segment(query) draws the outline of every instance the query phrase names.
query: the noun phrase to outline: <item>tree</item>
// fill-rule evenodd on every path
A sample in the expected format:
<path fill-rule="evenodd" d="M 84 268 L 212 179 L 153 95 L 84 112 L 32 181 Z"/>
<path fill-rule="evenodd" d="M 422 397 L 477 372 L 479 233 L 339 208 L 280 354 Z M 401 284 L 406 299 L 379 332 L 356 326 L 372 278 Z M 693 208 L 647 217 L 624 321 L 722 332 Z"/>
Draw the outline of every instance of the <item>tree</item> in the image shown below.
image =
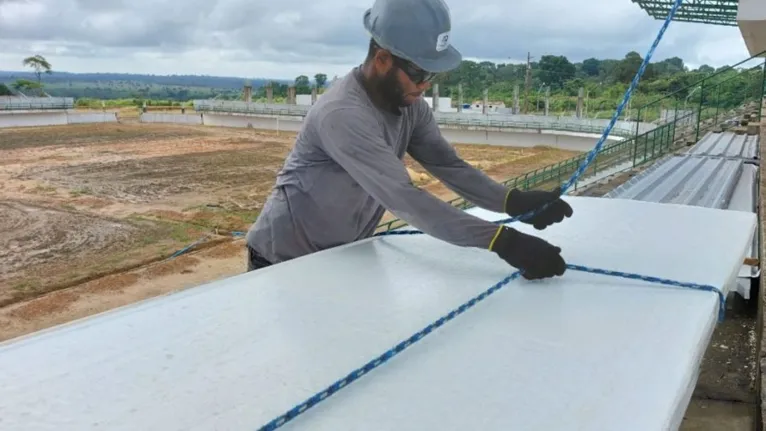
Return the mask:
<path fill-rule="evenodd" d="M 575 77 L 576 67 L 564 56 L 543 55 L 538 65 L 539 69 L 538 78 L 544 83 L 554 88 L 562 88 L 564 83 L 565 82 Z"/>
<path fill-rule="evenodd" d="M 17 79 L 12 85 L 12 87 L 19 91 L 23 91 L 37 89 L 41 89 L 41 83 L 24 79 Z"/>
<path fill-rule="evenodd" d="M 296 90 L 296 94 L 310 94 L 311 91 L 309 78 L 305 75 L 301 75 L 296 78 L 294 83 Z"/>
<path fill-rule="evenodd" d="M 617 66 L 615 70 L 618 81 L 624 83 L 630 83 L 633 79 L 643 61 L 643 59 L 640 54 L 634 51 L 630 51 L 625 57 Z M 645 70 L 641 81 L 647 81 L 654 78 L 653 66 L 650 63 Z"/>
<path fill-rule="evenodd" d="M 531 77 L 530 106 L 538 105 L 542 109 L 546 85 L 550 86 L 550 115 L 572 115 L 576 107 L 579 89 L 585 87 L 588 117 L 607 118 L 613 114 L 614 107 L 620 102 L 643 59 L 637 52 L 632 52 L 619 59 L 607 59 L 587 58 L 580 62 L 573 62 L 561 55 L 541 55 L 540 62 L 531 62 Z M 697 82 L 714 72 L 723 72 L 714 85 L 696 93 L 689 99 L 689 103 L 698 103 L 701 97 L 707 104 L 719 103 L 727 109 L 758 93 L 761 89 L 760 73 L 726 68 L 714 69 L 706 65 L 692 71 L 678 56 L 656 62 L 652 62 L 641 77 L 639 91 L 633 92 L 632 105 L 635 109 L 681 89 L 686 89 L 670 96 L 671 99 L 641 113 L 641 118 L 649 121 L 659 115 L 660 107 L 682 106 Z M 215 97 L 224 100 L 236 100 L 241 90 L 242 79 L 234 78 L 229 81 L 217 81 L 225 78 L 190 76 L 160 76 L 128 77 L 117 74 L 112 77 L 99 74 L 67 75 L 56 74 L 46 80 L 46 89 L 52 95 L 77 98 L 88 97 L 108 99 L 131 97 L 153 98 L 200 99 Z M 524 105 L 527 62 L 509 63 L 480 62 L 464 60 L 453 70 L 437 75 L 435 82 L 440 84 L 440 94 L 456 102 L 458 85 L 462 86 L 464 104 L 481 99 L 486 88 L 490 101 L 504 102 L 509 108 L 513 103 L 514 88 L 519 87 L 519 102 Z M 326 88 L 333 84 L 325 74 L 318 73 L 310 80 L 305 74 L 294 78 L 297 94 L 309 94 L 312 84 Z M 272 80 L 274 102 L 282 103 L 292 82 Z M 254 100 L 265 103 L 268 80 L 253 80 Z M 31 78 L 7 84 L 11 89 L 36 90 L 42 85 Z M 46 69 L 42 64 L 39 69 L 41 77 Z"/>
<path fill-rule="evenodd" d="M 12 96 L 13 94 L 6 84 L 0 83 L 0 96 Z"/>
<path fill-rule="evenodd" d="M 25 66 L 33 68 L 37 77 L 38 89 L 42 90 L 42 84 L 41 79 L 42 73 L 50 74 L 52 73 L 51 64 L 40 54 L 25 58 L 22 63 Z"/>
<path fill-rule="evenodd" d="M 673 57 L 653 64 L 654 71 L 657 76 L 673 75 L 681 73 L 688 71 L 687 70 L 684 63 L 682 59 L 678 57 Z"/>
<path fill-rule="evenodd" d="M 600 71 L 600 61 L 595 58 L 589 58 L 584 60 L 582 64 L 582 70 L 585 75 L 589 77 L 598 76 Z"/>
<path fill-rule="evenodd" d="M 316 85 L 317 88 L 323 88 L 325 85 L 327 81 L 327 75 L 322 73 L 314 74 L 314 78 Z"/>

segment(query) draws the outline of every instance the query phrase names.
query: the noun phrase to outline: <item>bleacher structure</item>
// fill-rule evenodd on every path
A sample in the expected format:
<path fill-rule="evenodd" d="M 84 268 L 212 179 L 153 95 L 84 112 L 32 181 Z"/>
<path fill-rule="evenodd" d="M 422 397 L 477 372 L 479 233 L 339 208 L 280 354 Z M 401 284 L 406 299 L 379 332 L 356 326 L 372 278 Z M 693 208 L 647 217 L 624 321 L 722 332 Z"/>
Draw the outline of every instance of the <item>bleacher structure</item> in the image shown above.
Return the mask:
<path fill-rule="evenodd" d="M 0 112 L 44 110 L 65 110 L 74 108 L 74 98 L 68 97 L 29 97 L 7 96 L 0 96 Z"/>

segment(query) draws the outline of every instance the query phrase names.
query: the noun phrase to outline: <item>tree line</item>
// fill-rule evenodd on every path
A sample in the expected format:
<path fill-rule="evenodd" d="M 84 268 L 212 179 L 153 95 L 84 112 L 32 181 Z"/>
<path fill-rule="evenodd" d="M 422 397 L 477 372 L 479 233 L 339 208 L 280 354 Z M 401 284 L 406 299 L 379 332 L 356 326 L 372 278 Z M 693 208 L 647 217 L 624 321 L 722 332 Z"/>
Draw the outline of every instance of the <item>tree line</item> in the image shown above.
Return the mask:
<path fill-rule="evenodd" d="M 591 116 L 602 117 L 611 114 L 623 96 L 643 61 L 643 56 L 632 50 L 621 59 L 606 59 L 588 58 L 581 62 L 572 62 L 564 55 L 544 55 L 528 64 L 483 62 L 464 60 L 455 70 L 439 75 L 434 82 L 439 84 L 439 96 L 450 97 L 457 104 L 459 84 L 462 88 L 463 102 L 468 103 L 482 99 L 484 90 L 488 91 L 490 101 L 503 103 L 509 107 L 513 105 L 515 87 L 519 89 L 519 107 L 522 111 L 526 105 L 528 113 L 539 113 L 544 110 L 545 98 L 548 93 L 550 111 L 554 113 L 566 113 L 575 111 L 580 88 L 587 97 Z M 706 77 L 729 68 L 725 67 L 714 68 L 708 65 L 690 69 L 680 57 L 673 57 L 648 64 L 632 97 L 634 107 L 647 104 L 668 94 L 675 93 L 672 100 L 679 103 L 698 103 L 715 97 L 722 107 L 729 108 L 741 102 L 745 93 L 751 95 L 758 91 L 763 75 L 760 69 L 751 70 L 731 69 L 722 74 L 716 82 L 723 82 L 711 90 L 695 93 L 693 85 Z M 307 75 L 300 75 L 293 82 L 297 94 L 310 94 L 312 88 Z M 272 82 L 274 101 L 284 101 L 291 84 Z M 254 99 L 264 101 L 266 97 L 265 87 L 254 91 Z M 314 77 L 317 84 L 327 83 L 327 75 L 319 74 Z M 529 86 L 526 78 L 529 71 Z M 315 85 L 321 89 L 325 85 Z"/>
<path fill-rule="evenodd" d="M 542 112 L 546 93 L 550 95 L 549 104 L 551 113 L 561 113 L 574 111 L 580 89 L 587 95 L 589 110 L 597 116 L 600 111 L 611 112 L 621 99 L 643 60 L 639 53 L 631 51 L 621 59 L 604 59 L 588 58 L 581 62 L 572 62 L 564 55 L 544 55 L 529 64 L 464 61 L 455 70 L 439 75 L 435 81 L 439 86 L 439 95 L 450 97 L 456 102 L 458 97 L 457 86 L 462 85 L 464 103 L 480 100 L 486 88 L 491 101 L 500 101 L 512 107 L 515 86 L 519 88 L 520 108 L 527 107 L 529 113 Z M 292 80 L 247 79 L 226 77 L 196 77 L 192 75 L 173 75 L 169 76 L 112 74 L 68 74 L 61 72 L 53 73 L 51 64 L 42 56 L 36 55 L 23 59 L 22 64 L 32 69 L 27 76 L 16 76 L 16 81 L 8 81 L 8 72 L 0 72 L 0 83 L 4 78 L 9 85 L 0 84 L 0 95 L 12 94 L 12 89 L 79 98 L 110 99 L 134 98 L 185 101 L 201 98 L 212 98 L 233 100 L 242 99 L 242 88 L 246 83 L 253 86 L 253 101 L 266 101 L 266 87 L 271 86 L 275 103 L 284 102 L 290 86 L 294 86 L 297 94 L 310 94 L 315 87 L 321 93 L 328 85 L 328 76 L 321 72 L 312 76 L 300 75 Z M 693 84 L 723 69 L 705 65 L 692 69 L 679 57 L 674 57 L 649 64 L 632 99 L 634 106 L 648 103 L 664 95 L 686 89 L 676 94 L 674 99 L 688 102 L 713 97 L 712 91 L 694 93 Z M 723 105 L 737 104 L 744 91 L 751 95 L 759 89 L 758 71 L 731 70 L 726 72 L 727 80 L 716 89 L 716 97 L 722 100 Z M 94 81 L 76 81 L 72 76 L 81 76 L 85 79 L 104 78 Z"/>

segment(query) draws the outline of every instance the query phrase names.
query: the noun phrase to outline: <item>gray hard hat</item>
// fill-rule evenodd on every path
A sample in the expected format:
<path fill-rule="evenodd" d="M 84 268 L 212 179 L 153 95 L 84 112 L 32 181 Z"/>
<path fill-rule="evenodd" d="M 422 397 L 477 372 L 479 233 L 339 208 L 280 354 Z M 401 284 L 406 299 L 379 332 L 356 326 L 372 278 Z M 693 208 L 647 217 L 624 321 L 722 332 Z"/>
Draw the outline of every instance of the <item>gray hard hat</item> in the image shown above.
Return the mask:
<path fill-rule="evenodd" d="M 411 62 L 427 72 L 439 73 L 451 70 L 459 66 L 463 56 L 450 44 L 451 21 L 449 9 L 443 0 L 376 0 L 371 9 L 367 10 L 363 17 L 364 26 L 378 45 L 395 55 Z"/>

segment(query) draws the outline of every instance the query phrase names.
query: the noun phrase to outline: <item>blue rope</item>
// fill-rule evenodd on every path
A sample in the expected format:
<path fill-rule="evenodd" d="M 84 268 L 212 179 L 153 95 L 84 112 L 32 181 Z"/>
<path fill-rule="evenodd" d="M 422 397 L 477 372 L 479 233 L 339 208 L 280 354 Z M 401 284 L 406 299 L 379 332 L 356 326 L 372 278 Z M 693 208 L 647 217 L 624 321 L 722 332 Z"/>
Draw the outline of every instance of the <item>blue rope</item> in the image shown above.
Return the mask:
<path fill-rule="evenodd" d="M 521 275 L 517 270 L 485 291 L 471 299 L 382 354 L 281 415 L 261 427 L 258 431 L 273 431 L 301 414 L 381 365 L 448 322 L 499 290 Z M 561 196 L 578 180 L 598 153 L 635 89 L 664 33 L 683 0 L 675 0 L 674 4 L 622 100 L 601 138 L 566 184 L 560 190 Z M 656 277 L 568 264 L 568 269 L 589 273 L 621 277 L 631 279 L 717 293 L 719 298 L 718 320 L 722 320 L 725 312 L 725 298 L 722 291 L 713 286 L 682 282 Z M 525 219 L 545 209 L 546 205 L 538 209 L 515 217 L 496 221 L 497 224 L 505 224 Z M 423 234 L 423 232 L 415 230 L 381 232 L 375 236 Z"/>
<path fill-rule="evenodd" d="M 201 237 L 196 241 L 178 250 L 171 255 L 168 259 L 173 259 L 188 252 L 193 248 L 203 242 L 211 236 L 211 234 L 206 234 Z M 246 236 L 246 232 L 236 231 L 231 232 L 231 236 L 237 238 Z"/>
<path fill-rule="evenodd" d="M 377 357 L 368 362 L 291 409 L 260 428 L 259 431 L 273 431 L 342 389 L 392 358 L 475 305 L 501 289 L 520 276 L 520 272 L 517 271 L 497 283 L 414 334 Z M 690 283 L 682 283 L 676 281 L 627 273 L 618 273 L 614 271 L 593 268 L 577 265 L 567 265 L 569 269 L 590 273 L 610 275 L 617 275 L 638 280 L 650 281 L 673 286 L 716 292 L 719 294 L 720 303 L 723 304 L 723 293 L 713 286 Z M 719 309 L 719 320 L 723 315 L 726 307 L 722 305 Z"/>
<path fill-rule="evenodd" d="M 181 255 L 186 253 L 199 244 L 206 240 L 210 235 L 204 235 L 201 237 L 196 241 L 186 246 L 172 254 L 168 259 L 173 259 Z"/>

